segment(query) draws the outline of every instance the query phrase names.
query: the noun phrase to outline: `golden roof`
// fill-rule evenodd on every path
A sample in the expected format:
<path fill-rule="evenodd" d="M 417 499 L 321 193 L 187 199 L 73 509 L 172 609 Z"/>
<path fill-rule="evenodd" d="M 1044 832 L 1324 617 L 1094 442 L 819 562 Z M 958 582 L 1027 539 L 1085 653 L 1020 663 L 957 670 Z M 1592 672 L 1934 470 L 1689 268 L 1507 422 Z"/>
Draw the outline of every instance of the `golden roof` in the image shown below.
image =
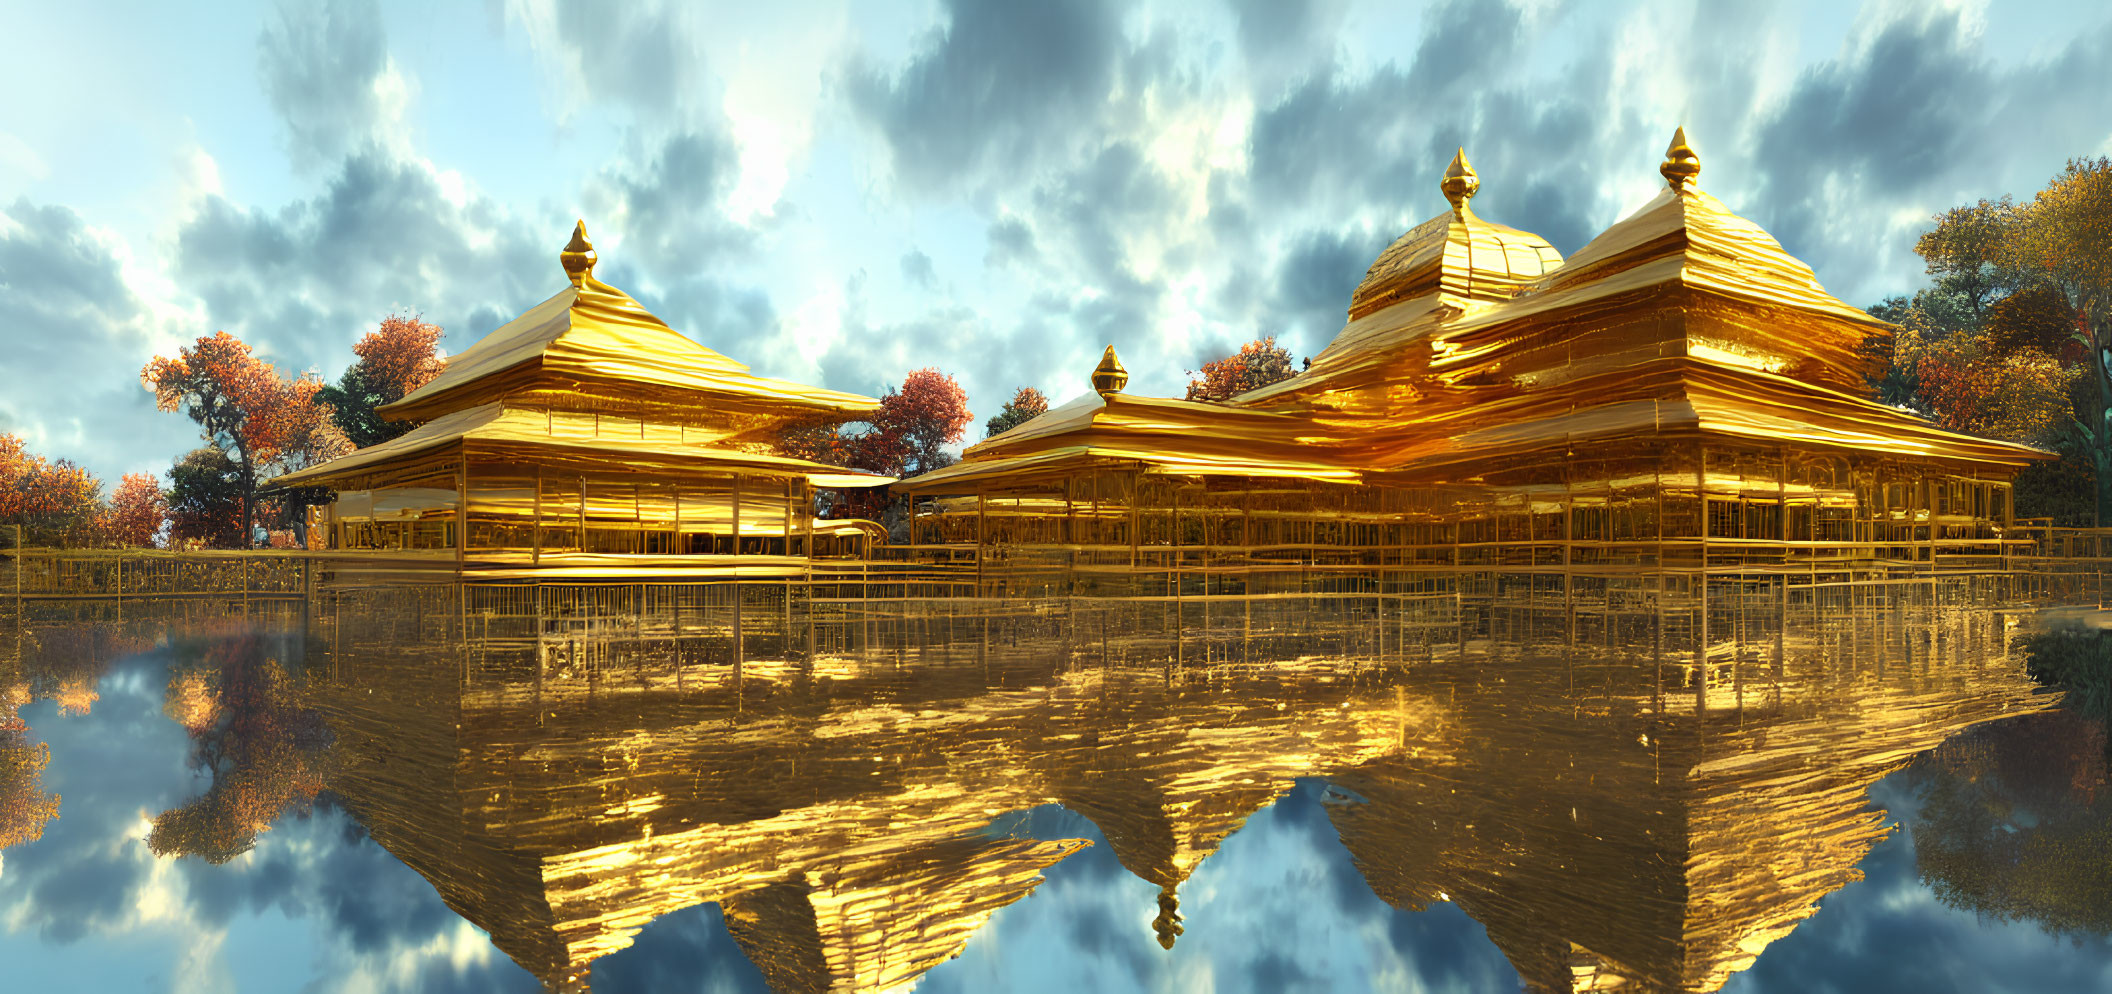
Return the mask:
<path fill-rule="evenodd" d="M 535 395 L 542 406 L 582 406 L 566 402 L 615 397 L 708 408 L 713 412 L 852 419 L 872 413 L 878 406 L 874 398 L 757 376 L 745 365 L 700 344 L 673 329 L 619 289 L 592 278 L 592 250 L 581 222 L 560 258 L 572 284 L 446 361 L 445 371 L 429 383 L 376 411 L 393 420 L 424 420 L 510 396 Z"/>
<path fill-rule="evenodd" d="M 1156 472 L 1178 475 L 1266 475 L 1346 482 L 1358 480 L 1357 471 L 1321 463 L 1293 447 L 1309 425 L 1304 419 L 1266 411 L 1120 393 L 1127 376 L 1110 345 L 1093 375 L 1099 392 L 1084 394 L 998 436 L 965 449 L 962 461 L 902 482 L 901 489 L 912 493 L 975 479 L 1073 471 L 1090 465 L 1133 461 L 1149 463 Z"/>
<path fill-rule="evenodd" d="M 1560 265 L 1563 257 L 1547 242 L 1538 236 L 1484 220 L 1472 212 L 1468 203 L 1480 184 L 1462 148 L 1452 161 L 1441 186 L 1454 208 L 1410 230 L 1382 252 L 1353 293 L 1348 313 L 1352 322 L 1407 299 L 1435 294 L 1456 304 L 1471 300 L 1496 301 L 1507 299 L 1524 285 Z"/>
<path fill-rule="evenodd" d="M 1870 398 L 1864 342 L 1892 327 L 1834 297 L 1771 236 L 1696 186 L 1700 163 L 1681 131 L 1666 154 L 1666 187 L 1656 198 L 1506 300 L 1452 305 L 1435 292 L 1353 318 L 1306 372 L 1233 399 L 1234 404 L 1311 417 L 1310 438 L 1334 437 L 1332 452 L 1315 457 L 1371 472 L 1448 472 L 1463 461 L 1570 448 L 1582 442 L 1646 436 L 1723 436 L 2013 466 L 2048 456 L 2031 447 L 1952 432 Z"/>
<path fill-rule="evenodd" d="M 735 468 L 751 473 L 803 478 L 820 487 L 863 487 L 889 483 L 893 478 L 805 460 L 676 440 L 621 439 L 553 434 L 550 412 L 510 408 L 496 402 L 445 415 L 393 440 L 370 446 L 317 466 L 279 476 L 271 482 L 273 486 L 306 486 L 343 481 L 353 475 L 458 444 L 489 454 L 512 453 L 543 462 L 571 457 L 642 473 L 668 473 Z"/>

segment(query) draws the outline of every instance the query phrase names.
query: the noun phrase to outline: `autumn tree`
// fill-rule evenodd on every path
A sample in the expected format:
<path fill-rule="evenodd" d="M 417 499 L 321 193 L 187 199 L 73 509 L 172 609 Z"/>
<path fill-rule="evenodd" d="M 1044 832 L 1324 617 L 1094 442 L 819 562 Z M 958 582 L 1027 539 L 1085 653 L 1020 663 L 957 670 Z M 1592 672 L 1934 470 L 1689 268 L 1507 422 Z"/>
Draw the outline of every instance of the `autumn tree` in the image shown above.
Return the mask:
<path fill-rule="evenodd" d="M 900 388 L 888 390 L 871 420 L 840 425 L 800 425 L 780 432 L 777 449 L 785 455 L 904 478 L 944 466 L 954 461 L 944 446 L 960 442 L 972 420 L 965 393 L 953 376 L 929 367 L 909 372 Z M 830 517 L 856 517 L 890 522 L 890 529 L 903 516 L 899 500 L 884 487 L 817 495 L 818 511 Z"/>
<path fill-rule="evenodd" d="M 1997 920 L 2031 922 L 2053 935 L 2078 936 L 2112 933 L 2112 791 L 2106 791 L 2105 727 L 2101 720 L 2066 709 L 1981 726 L 1951 739 L 1910 766 L 1903 777 L 1919 796 L 1918 811 L 1908 820 L 1918 873 L 1943 903 Z"/>
<path fill-rule="evenodd" d="M 105 542 L 122 547 L 146 547 L 152 545 L 168 516 L 167 503 L 155 477 L 151 474 L 137 473 L 123 476 L 104 513 L 99 530 Z"/>
<path fill-rule="evenodd" d="M 2001 257 L 2010 268 L 2029 275 L 2034 282 L 2056 289 L 2065 299 L 2075 321 L 2075 340 L 2088 349 L 2088 372 L 2095 388 L 2089 417 L 2081 419 L 2081 434 L 2094 463 L 2099 524 L 2112 523 L 2112 157 L 2072 159 L 2030 203 L 2018 206 L 2005 229 Z"/>
<path fill-rule="evenodd" d="M 27 729 L 13 706 L 0 711 L 0 850 L 41 839 L 45 824 L 58 815 L 61 797 L 42 791 L 42 772 L 48 764 L 50 755 L 48 745 L 30 743 L 26 736 Z"/>
<path fill-rule="evenodd" d="M 331 407 L 334 423 L 353 446 L 362 448 L 399 437 L 416 427 L 415 423 L 385 421 L 375 413 L 375 408 L 392 403 L 438 376 L 446 364 L 437 346 L 444 329 L 411 316 L 393 315 L 383 319 L 376 331 L 366 333 L 352 348 L 358 358 L 340 377 L 336 385 L 323 388 L 317 398 Z"/>
<path fill-rule="evenodd" d="M 95 532 L 101 516 L 100 496 L 101 483 L 90 473 L 67 460 L 52 460 L 28 451 L 21 437 L 0 432 L 0 525 L 20 525 L 24 544 L 52 546 L 92 544 Z"/>
<path fill-rule="evenodd" d="M 147 839 L 149 850 L 159 856 L 197 856 L 221 864 L 248 850 L 284 811 L 306 811 L 322 788 L 326 776 L 330 735 L 320 716 L 302 702 L 302 680 L 266 654 L 264 643 L 253 635 L 212 643 L 195 657 L 181 661 L 172 673 L 165 697 L 165 713 L 182 724 L 192 741 L 191 764 L 212 777 L 206 793 L 155 817 Z"/>
<path fill-rule="evenodd" d="M 1049 406 L 1046 396 L 1033 387 L 1021 387 L 1012 399 L 1005 404 L 999 413 L 986 421 L 986 438 L 993 438 L 1046 412 Z"/>
<path fill-rule="evenodd" d="M 141 371 L 142 384 L 156 394 L 157 406 L 166 412 L 184 411 L 199 425 L 206 442 L 224 453 L 233 466 L 239 497 L 239 532 L 245 546 L 256 516 L 259 484 L 269 476 L 310 465 L 349 450 L 349 444 L 330 418 L 330 407 L 316 398 L 325 385 L 309 373 L 287 380 L 269 363 L 253 356 L 248 345 L 223 331 L 199 338 L 175 357 L 155 357 Z"/>
<path fill-rule="evenodd" d="M 1921 255 L 1943 291 L 1955 295 L 1966 308 L 1973 323 L 1979 323 L 1989 305 L 2024 285 L 2027 277 L 2015 266 L 2008 245 L 2018 209 L 2009 197 L 1953 208 L 1935 217 L 1935 226 L 1917 239 L 1916 252 Z"/>
<path fill-rule="evenodd" d="M 966 404 L 966 394 L 953 377 L 932 367 L 910 371 L 900 388 L 891 388 L 881 399 L 878 411 L 866 428 L 846 434 L 844 442 L 848 466 L 892 476 L 909 477 L 947 465 L 954 460 L 943 447 L 960 441 L 973 417 Z"/>
<path fill-rule="evenodd" d="M 1192 371 L 1185 398 L 1191 401 L 1220 401 L 1288 378 L 1294 374 L 1291 356 L 1287 350 L 1278 345 L 1273 335 L 1244 344 L 1233 355 L 1205 363 L 1200 371 Z"/>

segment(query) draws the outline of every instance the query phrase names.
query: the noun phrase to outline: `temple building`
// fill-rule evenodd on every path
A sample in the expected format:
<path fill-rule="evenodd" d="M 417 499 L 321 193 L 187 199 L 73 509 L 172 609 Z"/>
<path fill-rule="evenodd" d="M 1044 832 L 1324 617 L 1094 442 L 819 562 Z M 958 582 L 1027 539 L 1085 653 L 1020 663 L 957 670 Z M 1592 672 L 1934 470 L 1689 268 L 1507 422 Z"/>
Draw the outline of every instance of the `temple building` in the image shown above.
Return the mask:
<path fill-rule="evenodd" d="M 885 484 L 889 478 L 778 455 L 772 443 L 786 429 L 860 419 L 876 410 L 876 399 L 766 378 L 677 332 L 625 293 L 592 277 L 596 258 L 581 222 L 560 258 L 571 285 L 448 360 L 440 376 L 376 412 L 391 420 L 424 422 L 403 436 L 273 480 L 273 487 L 328 487 L 337 495 L 319 521 L 330 551 L 388 566 L 420 564 L 500 577 L 512 572 L 786 577 L 806 573 L 817 559 L 863 556 L 879 528 L 864 522 L 816 522 L 814 490 Z"/>
<path fill-rule="evenodd" d="M 1302 373 L 1215 404 L 1129 396 L 1111 347 L 1095 374 L 1095 392 L 967 450 L 960 462 L 895 486 L 927 497 L 915 536 L 921 542 L 977 545 L 990 560 L 1035 569 L 1058 561 L 1079 575 L 1114 567 L 1163 572 L 1170 590 L 1214 582 L 1227 593 L 1307 588 L 1331 566 L 1782 566 L 1853 572 L 1997 568 L 2014 545 L 2011 481 L 2020 467 L 2051 455 L 2026 446 L 1950 432 L 1874 399 L 1868 345 L 1894 328 L 1831 295 L 1771 237 L 1695 185 L 1700 162 L 1679 132 L 1668 150 L 1661 193 L 1565 260 L 1541 238 L 1480 219 L 1469 206 L 1480 181 L 1461 152 L 1440 184 L 1451 209 L 1409 231 L 1381 254 L 1351 298 L 1346 326 Z"/>
<path fill-rule="evenodd" d="M 1427 667 L 1425 692 L 1453 702 L 1455 752 L 1391 756 L 1328 776 L 1355 801 L 1330 805 L 1328 815 L 1366 882 L 1381 899 L 1407 912 L 1449 901 L 1481 924 L 1533 994 L 1581 994 L 1588 991 L 1715 992 L 1797 928 L 1843 929 L 1841 919 L 1811 921 L 1826 896 L 1863 879 L 1865 860 L 1894 827 L 1872 801 L 1872 785 L 1967 728 L 2047 710 L 2058 703 L 2033 682 L 2000 611 L 1917 600 L 1892 587 L 1831 603 L 1757 612 L 1726 655 L 1747 657 L 1739 687 L 1702 708 L 1661 684 L 1662 670 L 1582 645 L 1558 654 L 1519 653 L 1500 666 Z"/>

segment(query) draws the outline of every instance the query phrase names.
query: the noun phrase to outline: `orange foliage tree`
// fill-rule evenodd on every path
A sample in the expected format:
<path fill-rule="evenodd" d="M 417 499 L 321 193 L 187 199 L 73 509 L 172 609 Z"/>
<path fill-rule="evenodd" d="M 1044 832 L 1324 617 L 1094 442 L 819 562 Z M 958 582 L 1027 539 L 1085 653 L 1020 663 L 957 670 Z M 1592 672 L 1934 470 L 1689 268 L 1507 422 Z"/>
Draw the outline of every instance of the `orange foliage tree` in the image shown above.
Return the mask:
<path fill-rule="evenodd" d="M 783 431 L 777 442 L 780 451 L 791 456 L 855 468 L 889 476 L 908 477 L 947 465 L 953 460 L 943 447 L 961 441 L 972 418 L 965 393 L 953 376 L 929 367 L 909 372 L 900 388 L 888 390 L 872 420 L 846 427 L 804 425 Z M 895 501 L 884 487 L 824 496 L 824 513 L 836 517 L 886 518 L 894 513 Z"/>
<path fill-rule="evenodd" d="M 910 476 L 946 465 L 952 461 L 943 446 L 961 441 L 972 416 L 966 404 L 966 394 L 953 377 L 932 367 L 910 371 L 900 388 L 892 388 L 881 398 L 879 410 L 864 429 L 839 433 L 838 445 L 845 465 L 890 476 Z"/>
<path fill-rule="evenodd" d="M 100 515 L 100 482 L 82 468 L 66 460 L 50 460 L 28 451 L 21 437 L 0 432 L 0 525 L 20 525 L 25 545 L 77 545 L 95 542 Z"/>
<path fill-rule="evenodd" d="M 359 360 L 345 370 L 336 385 L 324 388 L 319 397 L 332 408 L 334 423 L 355 447 L 365 447 L 398 437 L 415 427 L 415 423 L 385 421 L 373 412 L 376 407 L 392 403 L 438 376 L 446 364 L 437 346 L 444 329 L 411 316 L 390 315 L 352 347 Z"/>
<path fill-rule="evenodd" d="M 182 348 L 176 357 L 154 357 L 141 371 L 142 384 L 155 394 L 159 409 L 170 412 L 183 411 L 199 424 L 206 441 L 226 454 L 234 469 L 240 506 L 240 534 L 245 544 L 256 518 L 258 484 L 268 475 L 309 465 L 350 450 L 350 445 L 331 420 L 329 406 L 316 398 L 325 385 L 310 373 L 288 380 L 269 363 L 255 357 L 247 344 L 222 331 Z"/>
<path fill-rule="evenodd" d="M 264 653 L 264 645 L 253 635 L 213 643 L 197 661 L 180 664 L 172 673 L 165 700 L 165 713 L 183 725 L 192 738 L 191 763 L 211 774 L 212 782 L 206 793 L 154 818 L 147 840 L 150 851 L 159 856 L 195 855 L 218 865 L 245 852 L 288 809 L 305 812 L 324 785 L 330 736 L 319 715 L 302 704 L 302 681 Z"/>
<path fill-rule="evenodd" d="M 1049 406 L 1047 397 L 1034 387 L 1021 387 L 1012 399 L 1005 404 L 999 413 L 986 421 L 986 438 L 992 438 L 1025 423 L 1046 412 Z"/>
<path fill-rule="evenodd" d="M 1205 363 L 1200 371 L 1194 371 L 1185 398 L 1191 401 L 1220 401 L 1288 378 L 1294 373 L 1290 353 L 1278 344 L 1273 335 L 1244 344 L 1231 356 Z"/>
<path fill-rule="evenodd" d="M 1910 364 L 1918 381 L 1917 396 L 1933 420 L 1951 430 L 2044 446 L 2049 445 L 2068 420 L 2070 408 L 2069 387 L 2082 371 L 2033 348 L 2000 349 L 1990 331 L 1971 330 L 1925 339 L 1910 324 L 1902 328 L 1897 361 Z"/>
<path fill-rule="evenodd" d="M 152 545 L 168 516 L 167 502 L 155 477 L 150 474 L 125 474 L 103 513 L 100 530 L 106 542 L 123 547 L 144 547 Z"/>
<path fill-rule="evenodd" d="M 2074 341 L 2087 349 L 2095 402 L 2080 426 L 2095 467 L 2099 524 L 2112 524 L 2112 157 L 2072 159 L 2031 202 L 2018 207 L 2004 232 L 2002 263 L 2061 293 L 2075 319 Z"/>
<path fill-rule="evenodd" d="M 60 796 L 44 793 L 41 786 L 42 772 L 49 762 L 49 748 L 45 744 L 30 744 L 26 737 L 27 729 L 13 706 L 0 710 L 0 850 L 41 838 L 45 824 L 57 816 L 61 800 Z"/>

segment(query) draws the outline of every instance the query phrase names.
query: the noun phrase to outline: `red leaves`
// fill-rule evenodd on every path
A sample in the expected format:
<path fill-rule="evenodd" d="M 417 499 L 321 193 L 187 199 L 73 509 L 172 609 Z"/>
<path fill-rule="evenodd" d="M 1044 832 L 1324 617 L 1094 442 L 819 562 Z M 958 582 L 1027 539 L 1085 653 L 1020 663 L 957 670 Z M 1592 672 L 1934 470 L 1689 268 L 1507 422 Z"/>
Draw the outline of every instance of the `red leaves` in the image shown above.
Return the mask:
<path fill-rule="evenodd" d="M 1273 335 L 1244 344 L 1234 355 L 1205 363 L 1198 377 L 1190 380 L 1185 399 L 1192 401 L 1222 401 L 1236 395 L 1289 378 L 1293 373 L 1291 358 L 1287 350 L 1277 345 Z"/>
<path fill-rule="evenodd" d="M 27 545 L 62 545 L 87 544 L 95 539 L 94 533 L 99 517 L 100 482 L 82 468 L 66 460 L 53 461 L 27 451 L 23 441 L 15 435 L 0 433 L 0 524 L 21 524 Z"/>
<path fill-rule="evenodd" d="M 287 380 L 269 363 L 252 356 L 249 346 L 223 331 L 199 338 L 173 358 L 155 357 L 141 370 L 142 383 L 156 395 L 157 406 L 164 411 L 183 410 L 200 425 L 206 441 L 227 454 L 238 476 L 242 540 L 253 515 L 257 482 L 276 470 L 302 468 L 350 451 L 350 443 L 331 418 L 331 408 L 316 399 L 325 384 L 311 373 Z M 416 339 L 432 326 L 419 325 L 417 329 L 399 330 L 375 350 L 386 353 L 398 342 Z M 398 375 L 423 375 L 415 365 Z"/>
<path fill-rule="evenodd" d="M 125 474 L 102 517 L 101 531 L 106 542 L 123 547 L 143 547 L 151 545 L 167 516 L 168 507 L 155 477 L 149 474 Z"/>
<path fill-rule="evenodd" d="M 299 461 L 318 461 L 350 449 L 328 418 L 328 410 L 314 401 L 324 383 L 309 373 L 287 381 L 271 364 L 253 356 L 247 344 L 221 330 L 181 349 L 176 358 L 156 357 L 142 369 L 142 383 L 156 395 L 158 408 L 165 411 L 186 410 L 203 428 L 208 440 L 230 451 L 237 462 L 254 473 L 291 456 Z"/>
<path fill-rule="evenodd" d="M 838 436 L 845 464 L 868 471 L 895 476 L 913 475 L 950 463 L 943 446 L 960 441 L 972 417 L 966 403 L 966 394 L 953 377 L 930 367 L 909 372 L 899 390 L 890 390 L 883 398 L 868 431 Z"/>
<path fill-rule="evenodd" d="M 410 316 L 393 315 L 384 319 L 377 330 L 366 334 L 353 347 L 372 384 L 393 399 L 402 397 L 438 376 L 446 364 L 436 348 L 444 329 Z"/>

